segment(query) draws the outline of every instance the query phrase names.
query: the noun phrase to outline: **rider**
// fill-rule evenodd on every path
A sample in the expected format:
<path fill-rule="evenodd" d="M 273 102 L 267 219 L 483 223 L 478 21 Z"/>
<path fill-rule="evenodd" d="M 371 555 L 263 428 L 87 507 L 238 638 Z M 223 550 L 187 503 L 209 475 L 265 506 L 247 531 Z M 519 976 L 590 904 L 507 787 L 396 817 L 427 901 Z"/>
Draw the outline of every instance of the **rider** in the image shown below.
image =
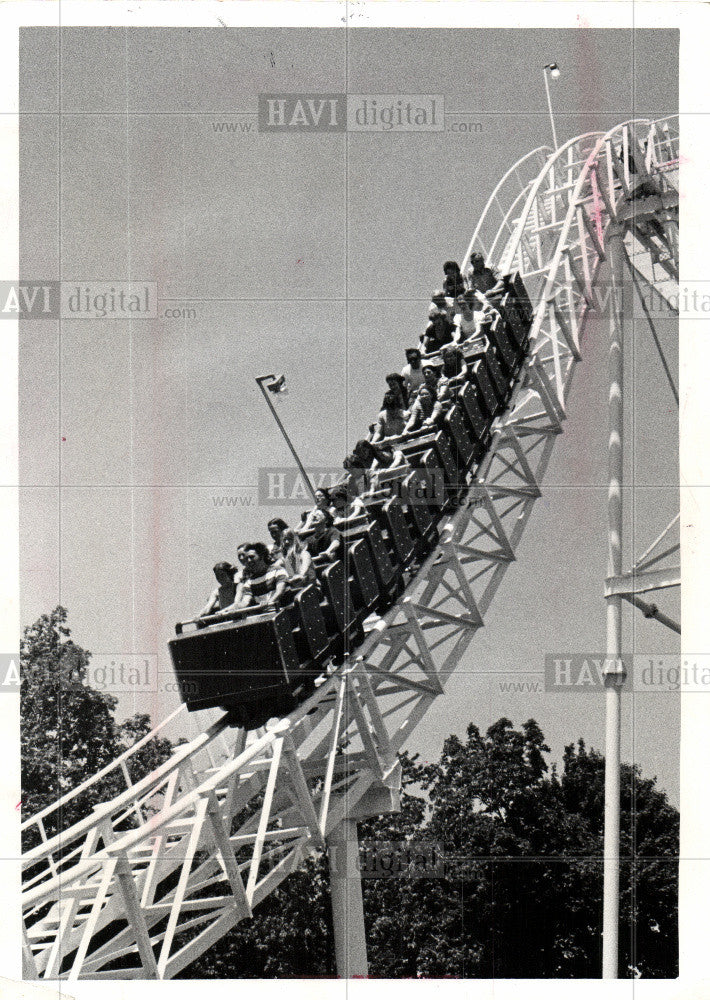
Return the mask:
<path fill-rule="evenodd" d="M 421 351 L 417 348 L 408 348 L 405 352 L 407 363 L 403 368 L 401 373 L 404 379 L 407 392 L 407 405 L 409 406 L 414 400 L 417 391 L 423 383 L 424 378 L 421 365 Z"/>
<path fill-rule="evenodd" d="M 378 415 L 374 433 L 371 439 L 374 444 L 386 438 L 393 437 L 401 434 L 403 430 L 409 415 L 408 411 L 401 407 L 399 397 L 392 390 L 385 393 L 381 411 Z"/>
<path fill-rule="evenodd" d="M 283 536 L 285 531 L 289 530 L 289 526 L 282 518 L 274 517 L 268 523 L 267 527 L 273 542 L 269 549 L 270 555 L 276 559 L 280 557 Z"/>
<path fill-rule="evenodd" d="M 437 388 L 436 384 L 432 385 L 423 384 L 419 390 L 416 398 L 410 410 L 410 414 L 409 419 L 403 433 L 407 434 L 419 430 L 422 426 L 431 416 L 435 405 Z"/>
<path fill-rule="evenodd" d="M 266 546 L 261 542 L 253 542 L 244 546 L 243 559 L 245 567 L 245 577 L 239 585 L 234 605 L 230 610 L 244 609 L 254 605 L 265 607 L 275 607 L 284 592 L 288 583 L 288 574 L 283 565 L 274 561 Z"/>
<path fill-rule="evenodd" d="M 282 563 L 288 574 L 290 589 L 297 589 L 305 586 L 316 579 L 311 556 L 305 544 L 292 529 L 286 528 L 281 535 L 279 545 L 273 547 L 272 552 L 276 560 Z"/>
<path fill-rule="evenodd" d="M 334 512 L 330 495 L 330 491 L 324 487 L 320 487 L 315 490 L 315 497 L 316 505 L 310 511 L 306 512 L 302 515 L 301 522 L 296 529 L 298 535 L 303 536 L 312 530 L 314 515 L 319 511 L 330 511 L 331 515 Z"/>
<path fill-rule="evenodd" d="M 213 570 L 218 586 L 213 590 L 207 603 L 195 616 L 195 621 L 209 616 L 225 609 L 234 603 L 240 576 L 239 569 L 227 561 L 221 561 L 214 565 Z"/>
<path fill-rule="evenodd" d="M 306 547 L 312 557 L 320 557 L 325 561 L 333 562 L 340 558 L 343 552 L 343 539 L 341 533 L 333 526 L 334 520 L 332 514 L 328 511 L 317 511 L 314 515 L 312 521 L 312 533 L 306 541 Z"/>

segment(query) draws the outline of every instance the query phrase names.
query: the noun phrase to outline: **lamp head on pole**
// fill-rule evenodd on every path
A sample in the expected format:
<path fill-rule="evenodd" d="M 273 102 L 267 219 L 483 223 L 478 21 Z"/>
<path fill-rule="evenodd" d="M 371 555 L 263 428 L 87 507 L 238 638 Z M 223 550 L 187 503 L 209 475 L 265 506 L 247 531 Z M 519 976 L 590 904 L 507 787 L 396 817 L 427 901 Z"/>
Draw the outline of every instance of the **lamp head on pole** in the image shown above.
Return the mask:
<path fill-rule="evenodd" d="M 286 392 L 286 378 L 285 374 L 282 374 L 277 377 L 273 377 L 271 382 L 266 385 L 266 388 L 271 392 L 275 394 Z"/>
<path fill-rule="evenodd" d="M 549 72 L 552 79 L 557 79 L 560 75 L 560 71 L 559 67 L 557 63 L 553 62 L 553 63 L 548 64 L 543 68 Z"/>
<path fill-rule="evenodd" d="M 284 393 L 288 391 L 286 387 L 286 378 L 285 374 L 278 375 L 270 374 L 256 377 L 255 380 L 264 394 L 266 389 L 275 394 Z"/>

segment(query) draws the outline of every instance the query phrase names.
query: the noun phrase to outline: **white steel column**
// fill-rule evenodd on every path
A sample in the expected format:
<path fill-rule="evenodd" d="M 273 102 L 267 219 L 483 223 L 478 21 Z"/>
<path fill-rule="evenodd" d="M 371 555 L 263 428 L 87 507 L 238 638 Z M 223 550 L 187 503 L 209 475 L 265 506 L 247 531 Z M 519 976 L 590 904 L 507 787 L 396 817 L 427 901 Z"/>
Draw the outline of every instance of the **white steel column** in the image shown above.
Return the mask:
<path fill-rule="evenodd" d="M 604 851 L 603 916 L 603 945 L 602 976 L 606 979 L 618 978 L 619 905 L 620 776 L 621 694 L 624 677 L 621 660 L 622 624 L 622 597 L 618 595 L 607 596 L 607 666 L 605 670 L 606 708 Z M 623 405 L 623 332 L 625 303 L 623 293 L 625 252 L 622 229 L 612 225 L 606 238 L 612 285 L 608 369 L 609 373 L 608 512 L 608 576 L 618 576 L 622 571 Z"/>
<path fill-rule="evenodd" d="M 361 878 L 360 879 L 357 822 L 351 819 L 345 819 L 339 823 L 327 838 L 336 959 L 338 977 L 342 979 L 367 977 L 368 971 Z"/>

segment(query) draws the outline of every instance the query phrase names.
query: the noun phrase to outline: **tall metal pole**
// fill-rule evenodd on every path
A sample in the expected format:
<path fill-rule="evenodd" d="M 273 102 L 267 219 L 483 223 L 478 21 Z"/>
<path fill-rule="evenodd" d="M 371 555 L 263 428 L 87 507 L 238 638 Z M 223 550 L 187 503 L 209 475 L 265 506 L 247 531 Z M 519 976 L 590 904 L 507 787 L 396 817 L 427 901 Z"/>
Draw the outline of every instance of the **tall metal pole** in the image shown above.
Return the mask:
<path fill-rule="evenodd" d="M 330 875 L 331 898 L 336 956 L 336 966 L 339 978 L 365 978 L 368 974 L 367 956 L 362 891 L 359 862 L 357 823 L 354 819 L 345 819 L 339 823 L 327 838 Z"/>
<path fill-rule="evenodd" d="M 270 399 L 267 391 L 264 387 L 264 382 L 275 381 L 276 375 L 267 375 L 265 376 L 260 376 L 255 379 L 274 418 L 288 446 L 300 472 L 315 504 L 316 501 L 315 490 L 289 436 Z"/>
<path fill-rule="evenodd" d="M 602 977 L 613 980 L 618 977 L 619 913 L 620 795 L 621 692 L 624 680 L 622 659 L 622 597 L 618 595 L 607 596 L 607 658 L 605 670 L 606 724 L 604 838 L 603 931 Z M 612 284 L 608 367 L 609 376 L 608 507 L 608 576 L 618 576 L 622 573 L 623 383 L 624 270 L 625 254 L 622 229 L 614 225 L 607 238 L 607 248 Z"/>
<path fill-rule="evenodd" d="M 554 146 L 556 151 L 559 148 L 557 138 L 550 93 L 549 84 L 548 67 L 546 66 L 543 70 L 548 107 L 552 132 Z"/>
<path fill-rule="evenodd" d="M 330 877 L 331 899 L 336 957 L 336 966 L 339 978 L 367 978 L 368 970 L 362 889 L 360 875 L 357 823 L 354 819 L 343 819 L 327 837 Z M 277 376 L 267 375 L 255 379 L 274 418 L 284 438 L 313 499 L 316 503 L 315 490 L 263 383 L 273 382 Z"/>

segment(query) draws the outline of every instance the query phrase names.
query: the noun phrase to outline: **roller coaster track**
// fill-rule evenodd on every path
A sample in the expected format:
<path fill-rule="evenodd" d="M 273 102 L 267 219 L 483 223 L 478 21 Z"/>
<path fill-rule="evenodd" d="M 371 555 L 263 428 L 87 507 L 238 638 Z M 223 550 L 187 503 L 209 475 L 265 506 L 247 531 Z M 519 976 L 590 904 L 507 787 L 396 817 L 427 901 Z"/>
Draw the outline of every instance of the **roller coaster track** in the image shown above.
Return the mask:
<path fill-rule="evenodd" d="M 579 362 L 589 315 L 603 305 L 600 292 L 607 229 L 621 226 L 634 273 L 666 296 L 677 281 L 678 139 L 674 120 L 620 124 L 609 132 L 584 134 L 554 151 L 541 147 L 524 157 L 502 178 L 487 204 L 470 244 L 503 272 L 520 271 L 534 307 L 530 350 L 506 411 L 494 421 L 492 443 L 455 512 L 442 519 L 439 543 L 391 609 L 368 621 L 364 644 L 291 715 L 251 735 L 215 722 L 146 777 L 132 781 L 132 759 L 149 736 L 78 788 L 22 824 L 24 832 L 40 842 L 23 856 L 24 972 L 26 979 L 172 978 L 178 974 L 263 901 L 341 821 L 397 810 L 400 780 L 398 753 L 474 640 L 516 550 L 538 497 L 556 438 L 563 430 L 572 377 Z M 633 598 L 641 585 L 678 586 L 679 571 L 663 562 L 676 550 L 673 522 L 624 579 L 610 582 Z M 61 830 L 62 807 L 107 777 L 124 780 L 125 790 L 67 829 Z M 150 734 L 162 732 L 185 709 L 178 709 Z"/>

